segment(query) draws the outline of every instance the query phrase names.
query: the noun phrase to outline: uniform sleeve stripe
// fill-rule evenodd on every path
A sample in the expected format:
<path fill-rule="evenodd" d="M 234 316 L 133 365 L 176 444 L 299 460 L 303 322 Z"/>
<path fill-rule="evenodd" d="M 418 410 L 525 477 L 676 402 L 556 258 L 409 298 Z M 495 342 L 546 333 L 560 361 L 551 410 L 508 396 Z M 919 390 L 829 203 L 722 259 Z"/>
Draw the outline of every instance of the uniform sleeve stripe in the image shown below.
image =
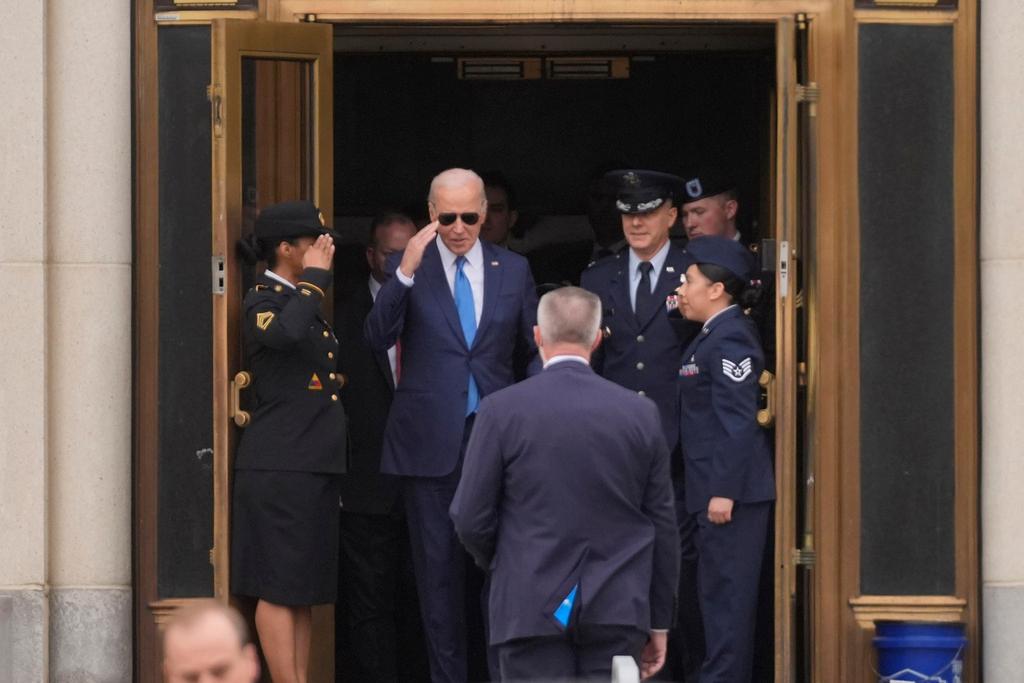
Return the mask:
<path fill-rule="evenodd" d="M 325 297 L 325 292 L 317 286 L 311 283 L 304 281 L 298 281 L 297 285 L 305 287 L 315 291 L 319 293 L 323 297 Z"/>

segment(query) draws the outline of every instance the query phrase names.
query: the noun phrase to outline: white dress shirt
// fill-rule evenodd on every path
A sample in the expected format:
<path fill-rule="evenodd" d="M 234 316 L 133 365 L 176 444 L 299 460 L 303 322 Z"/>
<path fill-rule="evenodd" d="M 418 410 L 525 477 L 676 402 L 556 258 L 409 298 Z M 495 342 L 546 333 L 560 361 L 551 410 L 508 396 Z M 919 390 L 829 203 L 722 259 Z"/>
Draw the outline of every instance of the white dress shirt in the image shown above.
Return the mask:
<path fill-rule="evenodd" d="M 479 325 L 482 312 L 484 291 L 484 257 L 481 243 L 478 238 L 469 251 L 464 255 L 466 260 L 463 271 L 468 280 L 472 290 L 475 312 L 476 323 Z M 454 298 L 454 285 L 457 269 L 456 261 L 458 257 L 445 245 L 439 234 L 435 241 L 449 288 Z M 405 275 L 399 266 L 395 272 L 396 276 L 403 285 L 410 287 L 414 285 L 415 275 L 411 278 Z"/>
<path fill-rule="evenodd" d="M 585 357 L 568 354 L 562 354 L 554 356 L 546 361 L 543 366 L 545 369 L 553 365 L 564 362 L 577 362 L 589 366 L 589 362 Z"/>
<path fill-rule="evenodd" d="M 264 270 L 264 275 L 283 284 L 284 285 L 292 289 L 296 289 L 296 286 L 281 276 L 269 269 Z"/>
<path fill-rule="evenodd" d="M 636 293 L 640 282 L 641 274 L 639 266 L 642 261 L 630 247 L 629 251 L 630 295 L 630 301 L 635 313 L 636 307 Z M 651 293 L 655 290 L 662 269 L 667 258 L 670 242 L 666 241 L 662 248 L 649 260 L 653 267 L 650 276 Z"/>
<path fill-rule="evenodd" d="M 393 382 L 396 378 L 397 356 L 397 351 L 395 346 L 391 346 L 387 351 L 387 355 L 391 372 Z M 382 286 L 371 274 L 368 280 L 369 289 L 372 301 L 375 301 L 378 294 Z"/>

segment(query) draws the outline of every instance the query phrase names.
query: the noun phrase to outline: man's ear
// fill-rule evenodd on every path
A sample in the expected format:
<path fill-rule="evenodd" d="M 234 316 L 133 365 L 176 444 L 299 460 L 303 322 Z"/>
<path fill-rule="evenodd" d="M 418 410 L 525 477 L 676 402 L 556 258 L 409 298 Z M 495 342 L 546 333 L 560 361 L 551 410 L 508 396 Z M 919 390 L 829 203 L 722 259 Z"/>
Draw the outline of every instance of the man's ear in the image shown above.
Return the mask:
<path fill-rule="evenodd" d="M 604 336 L 603 331 L 599 329 L 594 341 L 591 346 L 590 351 L 592 355 L 595 352 L 601 344 L 603 340 Z"/>
<path fill-rule="evenodd" d="M 509 228 L 510 230 L 515 227 L 519 217 L 519 214 L 517 210 L 509 210 Z"/>
<path fill-rule="evenodd" d="M 543 341 L 540 330 L 539 325 L 533 325 L 533 337 L 536 345 L 539 350 L 543 345 Z"/>
<path fill-rule="evenodd" d="M 374 251 L 374 247 L 367 247 L 365 252 L 367 264 L 372 272 L 375 266 Z"/>
<path fill-rule="evenodd" d="M 725 200 L 724 207 L 724 211 L 727 219 L 731 220 L 735 218 L 737 214 L 738 210 L 738 204 L 737 200 L 733 199 Z"/>
<path fill-rule="evenodd" d="M 669 208 L 668 213 L 670 218 L 669 223 L 670 227 L 675 225 L 679 217 L 679 210 L 677 206 L 674 205 Z"/>

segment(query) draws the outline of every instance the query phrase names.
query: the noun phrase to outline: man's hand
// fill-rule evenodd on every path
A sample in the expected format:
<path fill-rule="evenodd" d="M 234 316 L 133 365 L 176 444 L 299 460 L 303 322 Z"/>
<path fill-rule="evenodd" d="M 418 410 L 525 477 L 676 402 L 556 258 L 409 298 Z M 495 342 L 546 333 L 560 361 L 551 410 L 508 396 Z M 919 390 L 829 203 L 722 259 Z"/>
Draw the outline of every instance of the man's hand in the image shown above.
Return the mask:
<path fill-rule="evenodd" d="M 409 278 L 414 276 L 422 261 L 423 254 L 426 248 L 433 239 L 437 236 L 438 222 L 434 221 L 423 228 L 409 240 L 404 251 L 403 257 L 399 267 L 403 275 Z"/>
<path fill-rule="evenodd" d="M 327 270 L 331 270 L 335 248 L 332 237 L 328 235 L 320 235 L 310 247 L 304 252 L 302 260 L 302 264 L 304 268 L 317 268 Z"/>
<path fill-rule="evenodd" d="M 640 669 L 641 679 L 645 680 L 650 678 L 660 671 L 665 662 L 667 645 L 667 632 L 661 632 L 651 631 L 649 639 L 641 654 L 640 663 Z"/>
<path fill-rule="evenodd" d="M 712 497 L 709 502 L 708 511 L 708 518 L 711 523 L 716 524 L 725 524 L 731 522 L 732 512 L 735 503 L 732 499 L 721 497 Z"/>

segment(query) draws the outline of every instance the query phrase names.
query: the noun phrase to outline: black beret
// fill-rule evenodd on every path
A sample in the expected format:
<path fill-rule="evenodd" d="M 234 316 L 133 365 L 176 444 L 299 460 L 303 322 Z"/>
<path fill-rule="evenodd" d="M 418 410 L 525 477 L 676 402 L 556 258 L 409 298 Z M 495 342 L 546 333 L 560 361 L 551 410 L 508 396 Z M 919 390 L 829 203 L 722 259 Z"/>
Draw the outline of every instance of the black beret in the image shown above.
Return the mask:
<path fill-rule="evenodd" d="M 736 189 L 736 185 L 728 176 L 715 169 L 704 169 L 697 174 L 683 176 L 683 192 L 679 201 L 683 204 L 718 195 Z"/>
<path fill-rule="evenodd" d="M 671 174 L 656 171 L 636 169 L 619 169 L 605 174 L 605 180 L 608 185 L 615 188 L 617 209 L 624 214 L 633 214 L 644 213 L 657 209 L 667 200 L 677 200 L 682 190 L 682 178 Z"/>
<path fill-rule="evenodd" d="M 690 240 L 685 247 L 685 251 L 696 264 L 711 264 L 719 266 L 729 271 L 743 282 L 749 282 L 755 273 L 755 257 L 748 248 L 738 241 L 723 236 L 701 236 Z"/>
<path fill-rule="evenodd" d="M 337 238 L 336 234 L 325 226 L 323 215 L 311 201 L 300 200 L 277 203 L 266 207 L 259 213 L 255 225 L 255 235 L 262 240 L 275 239 L 286 239 L 327 234 Z"/>

